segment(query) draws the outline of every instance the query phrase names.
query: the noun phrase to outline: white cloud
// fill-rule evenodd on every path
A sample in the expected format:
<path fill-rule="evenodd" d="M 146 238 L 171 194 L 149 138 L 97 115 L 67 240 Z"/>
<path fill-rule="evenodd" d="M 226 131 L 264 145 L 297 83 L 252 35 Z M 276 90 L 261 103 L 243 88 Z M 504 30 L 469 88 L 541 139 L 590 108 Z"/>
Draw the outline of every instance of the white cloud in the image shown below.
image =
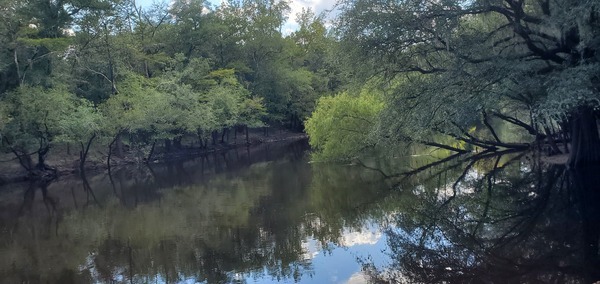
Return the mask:
<path fill-rule="evenodd" d="M 341 241 L 341 245 L 349 247 L 356 245 L 360 245 L 365 244 L 373 245 L 377 243 L 382 236 L 381 232 L 365 230 L 361 231 L 351 232 L 344 232 Z"/>
<path fill-rule="evenodd" d="M 363 284 L 368 283 L 367 279 L 363 273 L 361 272 L 356 272 L 345 282 L 343 283 L 348 284 Z"/>
<path fill-rule="evenodd" d="M 304 252 L 303 255 L 303 260 L 311 260 L 315 258 L 319 253 L 319 249 L 317 248 L 316 243 L 314 240 L 306 240 L 308 241 L 303 241 L 302 244 L 301 243 Z"/>

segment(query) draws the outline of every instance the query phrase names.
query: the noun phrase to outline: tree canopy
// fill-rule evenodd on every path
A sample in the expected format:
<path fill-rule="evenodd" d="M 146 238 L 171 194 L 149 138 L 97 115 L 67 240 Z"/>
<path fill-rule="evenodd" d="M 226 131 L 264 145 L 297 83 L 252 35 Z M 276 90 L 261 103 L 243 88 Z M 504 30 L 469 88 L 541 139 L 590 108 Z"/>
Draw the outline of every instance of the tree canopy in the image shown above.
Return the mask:
<path fill-rule="evenodd" d="M 433 142 L 440 137 L 448 137 L 488 150 L 503 148 L 527 148 L 533 144 L 546 143 L 556 152 L 570 151 L 570 166 L 578 166 L 600 161 L 600 142 L 596 125 L 600 95 L 598 91 L 600 24 L 597 1 L 522 1 L 508 0 L 486 1 L 397 1 L 360 0 L 342 2 L 336 30 L 342 47 L 356 79 L 384 78 L 381 88 L 386 91 L 386 106 L 382 112 L 378 126 L 379 136 L 394 141 L 400 140 Z M 499 124 L 508 124 L 532 138 L 507 139 L 502 137 L 497 128 Z M 557 145 L 561 141 L 571 141 L 571 148 L 559 149 Z"/>
<path fill-rule="evenodd" d="M 481 150 L 548 148 L 551 153 L 570 153 L 569 165 L 576 167 L 600 161 L 600 140 L 597 128 L 600 62 L 598 52 L 600 41 L 598 5 L 595 1 L 554 2 L 543 0 L 422 1 L 353 0 L 340 2 L 338 15 L 330 23 L 309 9 L 290 16 L 290 2 L 271 0 L 228 1 L 216 6 L 200 0 L 157 3 L 149 7 L 137 7 L 134 0 L 39 1 L 2 0 L 0 7 L 7 19 L 0 24 L 0 43 L 7 47 L 0 52 L 0 121 L 3 150 L 26 158 L 37 153 L 39 168 L 44 168 L 45 155 L 56 143 L 92 143 L 94 139 L 118 148 L 124 141 L 151 154 L 157 141 L 180 145 L 183 138 L 196 137 L 200 145 L 225 141 L 228 134 L 249 127 L 277 126 L 304 131 L 305 122 L 316 150 L 331 159 L 348 159 L 365 147 L 376 145 L 393 145 L 401 141 L 417 142 L 461 153 L 472 149 Z M 284 24 L 294 16 L 299 28 L 288 34 L 283 33 Z M 350 117 L 359 117 L 364 123 L 351 122 Z M 38 99 L 49 105 L 38 105 Z"/>
<path fill-rule="evenodd" d="M 7 20 L 0 23 L 0 43 L 6 47 L 0 54 L 0 132 L 3 150 L 17 154 L 26 161 L 30 155 L 38 154 L 41 168 L 50 168 L 44 161 L 48 151 L 58 144 L 90 145 L 96 139 L 112 150 L 113 144 L 128 143 L 140 149 L 151 150 L 158 139 L 179 144 L 183 138 L 196 137 L 204 147 L 211 136 L 214 144 L 219 133 L 224 137 L 230 132 L 246 128 L 273 126 L 302 130 L 304 121 L 312 111 L 317 98 L 341 89 L 334 66 L 331 47 L 337 42 L 325 28 L 324 18 L 308 10 L 303 10 L 300 31 L 284 35 L 281 29 L 290 15 L 289 3 L 285 1 L 229 1 L 215 7 L 204 1 L 174 1 L 170 5 L 158 2 L 148 7 L 138 7 L 133 0 L 87 1 L 28 1 L 2 0 L 0 8 Z"/>

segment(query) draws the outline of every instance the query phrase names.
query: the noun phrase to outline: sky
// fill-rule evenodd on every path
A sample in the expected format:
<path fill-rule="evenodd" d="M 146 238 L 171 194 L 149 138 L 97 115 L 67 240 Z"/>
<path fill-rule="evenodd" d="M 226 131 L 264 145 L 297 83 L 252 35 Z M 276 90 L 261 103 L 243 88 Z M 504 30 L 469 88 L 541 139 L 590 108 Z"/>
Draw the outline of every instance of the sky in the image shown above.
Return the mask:
<path fill-rule="evenodd" d="M 291 11 L 288 17 L 288 22 L 284 25 L 283 30 L 283 34 L 288 34 L 294 31 L 298 26 L 295 20 L 297 13 L 301 12 L 302 8 L 311 8 L 317 15 L 320 13 L 332 8 L 338 0 L 290 0 L 290 5 Z M 160 2 L 169 0 L 136 0 L 136 4 L 146 7 L 151 5 L 152 3 L 156 1 Z M 213 5 L 219 5 L 221 2 L 221 0 L 207 0 Z"/>

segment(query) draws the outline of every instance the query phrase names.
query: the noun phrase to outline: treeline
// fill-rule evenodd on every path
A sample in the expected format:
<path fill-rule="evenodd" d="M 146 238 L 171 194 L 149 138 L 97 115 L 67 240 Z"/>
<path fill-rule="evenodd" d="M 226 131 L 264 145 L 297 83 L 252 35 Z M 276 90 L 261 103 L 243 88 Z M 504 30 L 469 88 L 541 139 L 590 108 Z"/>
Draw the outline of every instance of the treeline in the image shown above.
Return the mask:
<path fill-rule="evenodd" d="M 288 35 L 282 33 L 290 11 L 289 2 L 270 0 L 228 1 L 214 8 L 202 1 L 179 0 L 145 9 L 136 6 L 134 0 L 30 0 L 26 1 L 2 0 L 0 6 L 4 19 L 0 24 L 0 73 L 0 132 L 3 150 L 14 154 L 26 170 L 46 171 L 45 157 L 55 143 L 79 144 L 82 163 L 93 140 L 118 149 L 123 141 L 151 156 L 156 142 L 178 145 L 183 137 L 196 137 L 201 146 L 218 141 L 230 131 L 266 125 L 302 130 L 318 98 L 322 98 L 307 126 L 313 147 L 327 159 L 351 159 L 373 146 L 397 147 L 408 141 L 456 152 L 539 149 L 551 154 L 569 154 L 569 165 L 576 167 L 600 162 L 600 139 L 597 126 L 600 97 L 600 7 L 593 1 L 556 3 L 548 1 L 414 1 L 384 2 L 371 0 L 341 1 L 331 29 L 327 29 L 323 18 L 306 9 L 297 16 L 298 30 Z"/>
<path fill-rule="evenodd" d="M 197 137 L 198 145 L 205 147 L 210 143 L 217 143 L 231 131 L 245 130 L 249 127 L 276 126 L 302 130 L 304 120 L 313 109 L 315 100 L 323 94 L 335 92 L 342 84 L 341 72 L 332 56 L 337 42 L 328 34 L 323 18 L 306 9 L 297 16 L 298 30 L 288 35 L 282 33 L 290 11 L 289 2 L 268 0 L 228 1 L 215 8 L 203 1 L 177 0 L 144 8 L 137 6 L 133 0 L 30 0 L 26 1 L 4 0 L 0 2 L 3 19 L 0 25 L 0 77 L 0 134 L 3 151 L 12 153 L 26 170 L 35 175 L 53 170 L 46 163 L 47 154 L 57 144 L 77 145 L 80 152 L 80 163 L 83 168 L 91 143 L 102 143 L 109 148 L 109 156 L 125 142 L 151 157 L 157 141 L 169 145 L 180 145 L 182 137 Z"/>

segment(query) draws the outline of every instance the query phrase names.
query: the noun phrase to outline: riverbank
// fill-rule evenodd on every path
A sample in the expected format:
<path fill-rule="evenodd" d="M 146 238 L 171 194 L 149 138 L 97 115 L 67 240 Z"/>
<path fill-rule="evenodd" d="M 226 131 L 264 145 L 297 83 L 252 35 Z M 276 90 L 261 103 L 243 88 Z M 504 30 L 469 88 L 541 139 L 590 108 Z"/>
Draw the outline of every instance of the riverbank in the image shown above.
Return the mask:
<path fill-rule="evenodd" d="M 269 129 L 267 133 L 262 129 L 254 129 L 249 132 L 248 141 L 241 135 L 232 136 L 229 142 L 224 142 L 212 144 L 205 147 L 197 147 L 194 143 L 184 144 L 181 148 L 172 150 L 168 152 L 161 146 L 156 146 L 155 153 L 150 161 L 145 160 L 146 156 L 140 154 L 140 149 L 136 149 L 129 147 L 124 147 L 127 149 L 122 157 L 112 155 L 111 160 L 111 168 L 119 167 L 133 164 L 146 163 L 157 164 L 170 161 L 186 159 L 214 153 L 222 152 L 241 147 L 251 147 L 267 143 L 299 140 L 308 138 L 305 133 L 291 131 L 283 129 Z M 79 156 L 76 150 L 63 145 L 53 148 L 47 157 L 47 164 L 56 169 L 57 176 L 61 177 L 75 174 L 79 172 Z M 27 172 L 22 168 L 14 157 L 9 154 L 0 155 L 0 185 L 28 181 L 30 177 Z M 107 160 L 107 148 L 94 145 L 90 150 L 90 154 L 86 161 L 85 166 L 85 171 L 100 171 L 108 169 Z"/>

